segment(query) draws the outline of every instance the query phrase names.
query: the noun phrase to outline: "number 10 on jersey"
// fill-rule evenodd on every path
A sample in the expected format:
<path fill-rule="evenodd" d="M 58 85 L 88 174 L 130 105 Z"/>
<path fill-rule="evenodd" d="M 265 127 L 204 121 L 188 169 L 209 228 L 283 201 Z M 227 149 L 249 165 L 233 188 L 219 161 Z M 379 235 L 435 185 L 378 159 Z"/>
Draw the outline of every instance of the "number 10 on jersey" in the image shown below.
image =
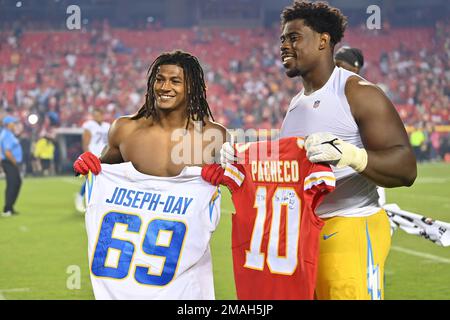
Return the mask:
<path fill-rule="evenodd" d="M 286 187 L 278 187 L 275 191 L 271 199 L 267 199 L 267 187 L 260 186 L 256 189 L 254 206 L 257 211 L 250 244 L 250 248 L 246 252 L 245 264 L 244 266 L 251 269 L 260 270 L 264 269 L 265 259 L 271 273 L 286 275 L 291 275 L 295 272 L 298 262 L 298 248 L 301 213 L 301 201 L 294 188 Z M 262 245 L 265 223 L 270 223 L 270 233 L 266 252 L 262 252 Z M 285 246 L 286 244 L 285 256 L 279 256 L 280 235 L 285 232 Z M 268 217 L 268 201 L 271 201 L 272 209 L 271 221 L 266 221 Z M 282 208 L 285 208 L 285 230 L 282 230 Z"/>

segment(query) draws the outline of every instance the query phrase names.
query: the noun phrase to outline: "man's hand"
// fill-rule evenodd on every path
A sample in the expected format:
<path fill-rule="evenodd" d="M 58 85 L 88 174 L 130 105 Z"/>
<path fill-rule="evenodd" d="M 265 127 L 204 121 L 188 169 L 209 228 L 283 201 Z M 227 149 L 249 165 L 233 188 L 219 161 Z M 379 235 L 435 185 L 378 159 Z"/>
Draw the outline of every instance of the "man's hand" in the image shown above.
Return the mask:
<path fill-rule="evenodd" d="M 222 183 L 224 175 L 224 171 L 225 172 L 223 168 L 217 164 L 210 164 L 212 165 L 207 165 L 202 168 L 201 175 L 204 180 L 210 183 L 215 186 L 217 186 Z"/>
<path fill-rule="evenodd" d="M 217 164 L 210 164 L 212 165 L 207 165 L 202 168 L 201 177 L 206 181 L 210 183 L 215 186 L 222 185 L 226 186 L 230 191 L 232 193 L 238 189 L 240 185 L 226 174 L 225 173 L 226 170 L 231 170 L 228 168 L 223 168 Z M 237 168 L 234 170 L 238 170 Z"/>
<path fill-rule="evenodd" d="M 90 152 L 84 152 L 84 153 L 80 155 L 76 161 L 74 162 L 73 167 L 75 171 L 77 174 L 86 175 L 90 171 L 95 175 L 99 174 L 101 170 L 101 166 L 100 159 L 96 156 Z"/>
<path fill-rule="evenodd" d="M 13 156 L 11 151 L 9 150 L 5 150 L 5 157 L 15 166 L 17 166 L 17 162 L 14 156 Z"/>
<path fill-rule="evenodd" d="M 346 166 L 349 166 L 359 173 L 365 170 L 368 162 L 368 156 L 365 149 L 357 147 L 338 138 L 332 134 L 323 132 L 319 133 L 315 133 L 308 136 L 305 142 L 305 147 L 308 159 L 314 163 L 325 163 L 333 165 L 339 168 Z"/>
<path fill-rule="evenodd" d="M 226 164 L 232 164 L 237 162 L 238 160 L 234 146 L 229 142 L 225 142 L 222 146 L 222 147 L 220 151 L 220 161 L 222 168 L 225 168 Z"/>

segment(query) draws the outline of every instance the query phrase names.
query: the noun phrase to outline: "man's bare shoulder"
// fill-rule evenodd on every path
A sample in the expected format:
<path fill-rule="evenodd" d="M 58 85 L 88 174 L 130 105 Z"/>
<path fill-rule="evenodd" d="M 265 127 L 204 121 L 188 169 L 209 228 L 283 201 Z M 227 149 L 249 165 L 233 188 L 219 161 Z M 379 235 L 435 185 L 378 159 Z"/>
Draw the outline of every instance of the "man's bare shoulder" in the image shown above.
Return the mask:
<path fill-rule="evenodd" d="M 372 95 L 385 95 L 382 89 L 376 85 L 356 75 L 355 75 L 348 78 L 346 83 L 345 90 L 346 97 L 351 96 L 357 98 L 367 98 L 367 94 Z"/>
<path fill-rule="evenodd" d="M 228 140 L 230 136 L 226 128 L 221 124 L 216 122 L 209 119 L 206 119 L 205 121 L 205 125 L 204 129 L 218 132 L 221 136 L 223 142 L 228 141 Z"/>
<path fill-rule="evenodd" d="M 145 118 L 133 119 L 133 115 L 128 115 L 117 118 L 112 124 L 109 131 L 109 142 L 115 145 L 119 145 L 122 140 L 126 137 L 145 125 L 148 126 L 150 121 Z"/>
<path fill-rule="evenodd" d="M 393 106 L 389 99 L 380 87 L 358 76 L 352 76 L 346 81 L 345 94 L 353 115 L 357 121 L 363 117 L 367 117 L 371 114 L 380 112 L 383 110 L 393 108 Z"/>
<path fill-rule="evenodd" d="M 212 129 L 216 129 L 222 132 L 222 133 L 226 133 L 227 131 L 227 129 L 221 124 L 211 120 L 207 119 L 206 121 L 205 119 L 205 128 L 207 129 L 211 128 Z"/>
<path fill-rule="evenodd" d="M 129 126 L 135 123 L 136 120 L 134 120 L 132 119 L 134 115 L 126 115 L 118 118 L 113 121 L 112 126 L 115 126 L 116 128 L 120 128 L 124 127 Z"/>
<path fill-rule="evenodd" d="M 145 121 L 146 122 L 149 122 L 144 118 L 134 119 L 132 118 L 136 115 L 127 115 L 119 117 L 115 120 L 114 121 L 111 126 L 111 129 L 115 131 L 124 131 L 133 130 L 143 125 Z"/>

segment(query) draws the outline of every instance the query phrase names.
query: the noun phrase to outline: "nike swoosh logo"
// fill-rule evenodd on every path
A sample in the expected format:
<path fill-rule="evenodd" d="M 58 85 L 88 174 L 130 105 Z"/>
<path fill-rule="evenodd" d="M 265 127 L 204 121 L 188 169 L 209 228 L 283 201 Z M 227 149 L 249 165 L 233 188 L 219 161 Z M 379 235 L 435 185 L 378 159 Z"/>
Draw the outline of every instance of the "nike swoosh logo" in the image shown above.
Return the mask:
<path fill-rule="evenodd" d="M 325 235 L 324 233 L 323 237 L 323 240 L 326 240 L 330 238 L 339 232 L 335 232 L 329 235 Z"/>
<path fill-rule="evenodd" d="M 298 106 L 299 105 L 295 106 L 288 111 L 289 112 L 290 112 L 297 108 Z"/>

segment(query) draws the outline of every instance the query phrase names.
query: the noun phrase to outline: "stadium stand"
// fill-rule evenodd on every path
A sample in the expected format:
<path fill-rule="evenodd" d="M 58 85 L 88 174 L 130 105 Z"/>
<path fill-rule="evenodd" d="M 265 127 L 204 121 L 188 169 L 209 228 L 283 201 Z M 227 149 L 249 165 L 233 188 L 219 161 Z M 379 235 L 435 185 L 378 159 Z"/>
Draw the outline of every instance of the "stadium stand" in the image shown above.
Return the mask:
<path fill-rule="evenodd" d="M 88 31 L 77 32 L 63 31 L 23 31 L 19 33 L 12 31 L 0 33 L 0 109 L 9 110 L 22 119 L 26 130 L 31 131 L 33 126 L 26 121 L 29 114 L 39 114 L 39 130 L 47 132 L 59 127 L 79 127 L 91 107 L 102 107 L 106 109 L 110 121 L 121 115 L 133 113 L 142 103 L 146 88 L 146 73 L 150 62 L 161 52 L 179 48 L 189 51 L 198 56 L 204 67 L 208 91 L 208 99 L 216 121 L 220 122 L 229 128 L 279 128 L 291 98 L 299 91 L 301 83 L 286 80 L 279 57 L 278 28 L 243 29 L 194 27 L 189 29 L 167 29 L 151 28 L 136 30 L 111 28 L 106 21 L 95 25 Z M 449 151 L 450 44 L 448 23 L 440 21 L 433 27 L 399 28 L 388 28 L 375 35 L 362 28 L 353 28 L 348 31 L 341 45 L 353 45 L 363 50 L 366 62 L 362 75 L 382 88 L 395 104 L 403 121 L 411 132 L 414 128 L 424 128 L 427 137 L 428 157 L 443 158 Z"/>

